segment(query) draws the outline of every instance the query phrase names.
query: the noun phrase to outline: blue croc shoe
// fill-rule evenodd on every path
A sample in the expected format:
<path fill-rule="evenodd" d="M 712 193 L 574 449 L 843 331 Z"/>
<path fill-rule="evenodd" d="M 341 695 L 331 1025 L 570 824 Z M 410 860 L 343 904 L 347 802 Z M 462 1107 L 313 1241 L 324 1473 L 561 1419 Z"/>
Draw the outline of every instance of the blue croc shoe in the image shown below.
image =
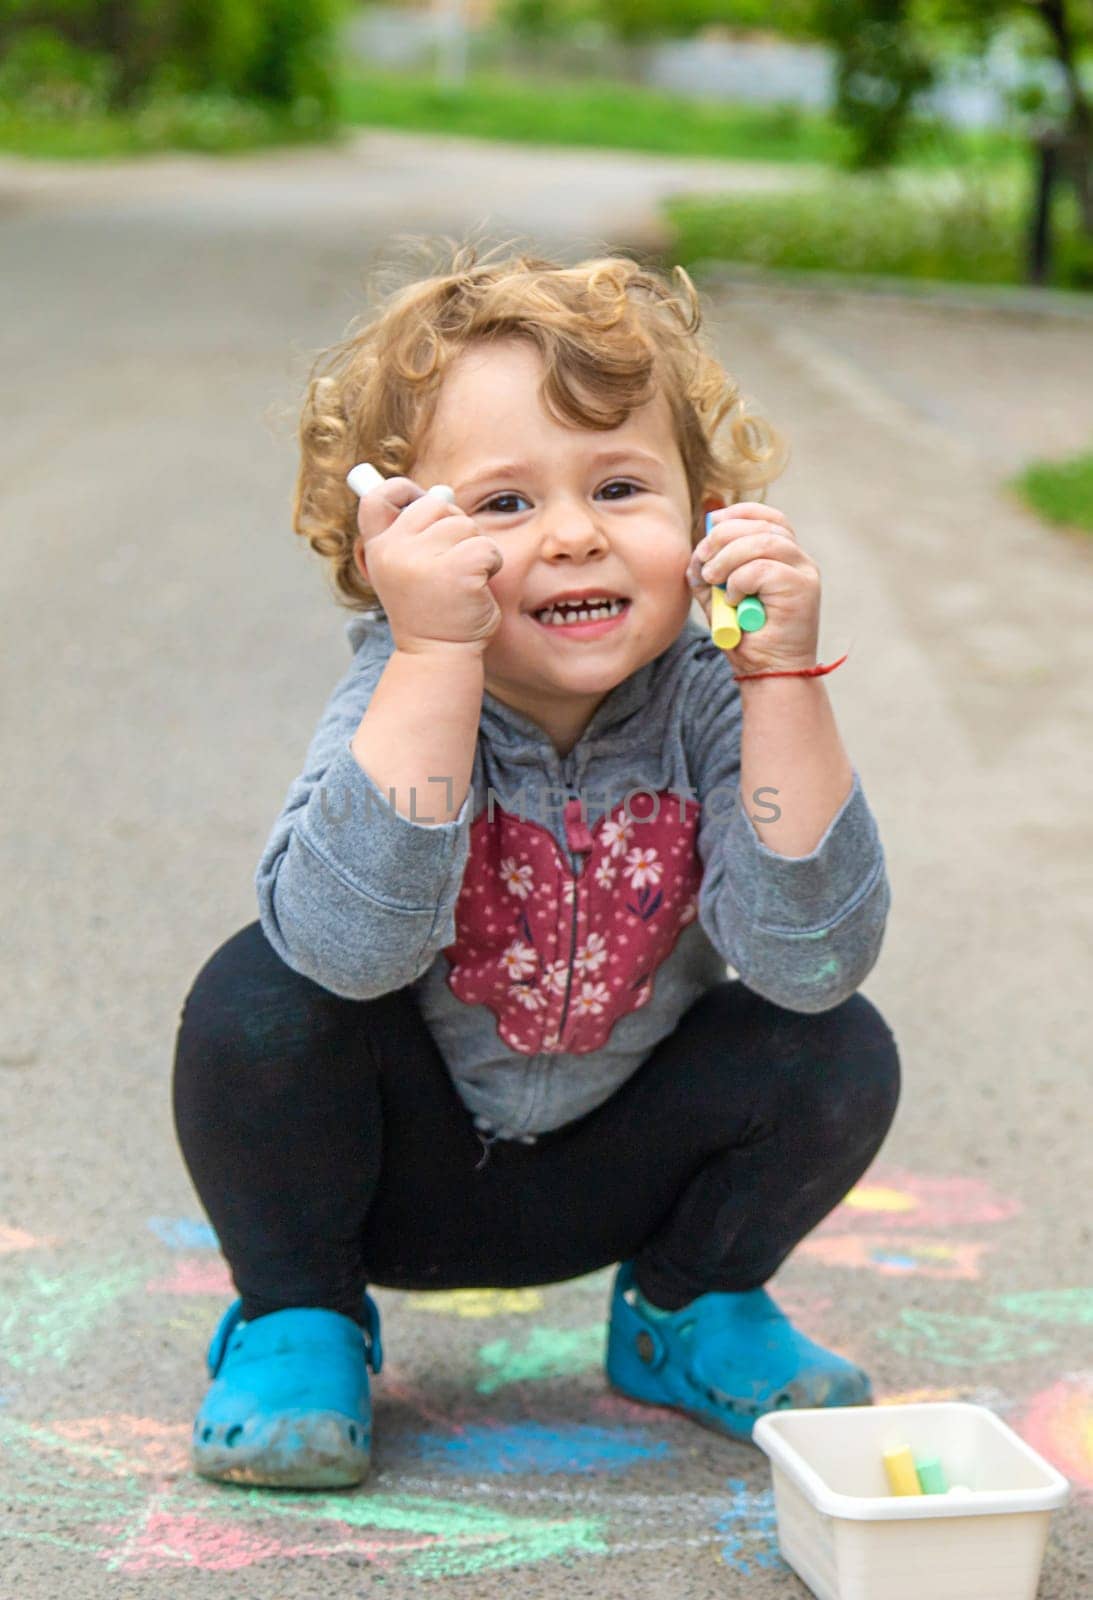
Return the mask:
<path fill-rule="evenodd" d="M 196 1471 L 206 1478 L 257 1485 L 305 1488 L 347 1487 L 361 1482 L 369 1470 L 371 1446 L 371 1404 L 368 1368 L 378 1375 L 382 1362 L 378 1307 L 365 1292 L 366 1327 L 337 1312 L 316 1308 L 289 1309 L 267 1314 L 250 1323 L 241 1320 L 241 1302 L 236 1301 L 223 1316 L 208 1349 L 207 1363 L 213 1382 L 194 1423 L 191 1458 Z"/>
<path fill-rule="evenodd" d="M 869 1378 L 860 1368 L 809 1340 L 797 1331 L 763 1288 L 737 1293 L 712 1292 L 699 1296 L 677 1312 L 650 1317 L 638 1304 L 632 1262 L 622 1262 L 616 1274 L 612 1297 L 606 1363 L 610 1387 L 632 1400 L 678 1409 L 702 1425 L 747 1442 L 760 1415 L 779 1409 L 869 1405 L 873 1400 Z"/>

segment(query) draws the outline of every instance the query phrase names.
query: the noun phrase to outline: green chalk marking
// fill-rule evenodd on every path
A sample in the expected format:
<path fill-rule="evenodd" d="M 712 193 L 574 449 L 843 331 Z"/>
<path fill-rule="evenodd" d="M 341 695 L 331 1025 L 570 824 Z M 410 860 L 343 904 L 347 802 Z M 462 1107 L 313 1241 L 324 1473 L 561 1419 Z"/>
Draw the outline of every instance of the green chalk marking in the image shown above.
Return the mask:
<path fill-rule="evenodd" d="M 910 1358 L 931 1360 L 943 1366 L 973 1367 L 1017 1361 L 1036 1355 L 1051 1354 L 1057 1347 L 1055 1339 L 1034 1333 L 1023 1325 L 1009 1325 L 984 1316 L 962 1316 L 909 1309 L 900 1313 L 900 1326 L 877 1330 L 876 1337 Z"/>
<path fill-rule="evenodd" d="M 495 1373 L 482 1377 L 475 1386 L 478 1393 L 489 1394 L 511 1383 L 561 1376 L 573 1376 L 592 1370 L 603 1361 L 606 1337 L 606 1324 L 601 1322 L 591 1327 L 573 1330 L 534 1327 L 521 1350 L 510 1340 L 498 1340 L 481 1347 L 478 1353 L 480 1362 L 496 1369 Z"/>
<path fill-rule="evenodd" d="M 54 1277 L 32 1266 L 26 1270 L 23 1291 L 14 1293 L 0 1319 L 0 1363 L 29 1374 L 44 1364 L 65 1367 L 85 1337 L 105 1319 L 118 1299 L 144 1281 L 147 1272 L 143 1267 L 124 1266 L 118 1262 L 78 1268 Z"/>
<path fill-rule="evenodd" d="M 933 1457 L 920 1458 L 915 1456 L 914 1463 L 916 1475 L 923 1494 L 945 1494 L 948 1489 L 948 1483 L 939 1458 Z"/>
<path fill-rule="evenodd" d="M 373 1493 L 355 1500 L 346 1496 L 310 1494 L 303 1498 L 270 1498 L 267 1491 L 225 1486 L 224 1498 L 233 1512 L 246 1508 L 245 1521 L 284 1518 L 311 1523 L 328 1520 L 344 1525 L 381 1531 L 435 1534 L 441 1542 L 435 1549 L 408 1554 L 398 1568 L 426 1576 L 451 1576 L 554 1558 L 571 1551 L 601 1555 L 609 1550 L 602 1518 L 526 1518 L 489 1506 L 428 1496 Z M 170 1504 L 172 1510 L 210 1511 L 209 1497 L 174 1495 Z"/>
<path fill-rule="evenodd" d="M 1093 1289 L 1081 1287 L 1063 1289 L 1025 1292 L 996 1297 L 995 1304 L 1005 1311 L 1014 1315 L 1066 1326 L 1093 1326 Z"/>

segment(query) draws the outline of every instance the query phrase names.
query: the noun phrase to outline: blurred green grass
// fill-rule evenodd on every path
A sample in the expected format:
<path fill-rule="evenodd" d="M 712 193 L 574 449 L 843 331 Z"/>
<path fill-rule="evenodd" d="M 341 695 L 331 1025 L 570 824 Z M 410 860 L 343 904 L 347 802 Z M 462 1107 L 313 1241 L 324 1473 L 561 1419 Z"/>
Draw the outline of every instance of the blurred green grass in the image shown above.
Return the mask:
<path fill-rule="evenodd" d="M 755 161 L 843 164 L 851 152 L 849 136 L 830 116 L 789 105 L 750 105 L 695 99 L 608 80 L 584 79 L 520 79 L 496 73 L 475 73 L 461 86 L 439 86 L 433 76 L 352 69 L 342 79 L 339 104 L 346 123 L 441 132 L 491 139 L 651 151 L 674 155 Z M 1019 141 L 1007 133 L 966 134 L 932 122 L 914 126 L 907 149 L 908 164 L 939 168 L 960 160 L 1010 166 L 1023 158 Z"/>
<path fill-rule="evenodd" d="M 357 127 L 379 126 L 530 143 L 577 145 L 719 159 L 841 165 L 849 155 L 849 136 L 829 116 L 789 105 L 762 106 L 693 99 L 602 79 L 522 79 L 496 72 L 471 74 L 463 86 L 444 87 L 431 74 L 370 71 L 352 64 L 343 68 L 336 101 L 345 134 Z M 222 94 L 160 98 L 126 116 L 60 107 L 54 116 L 0 100 L 0 148 L 26 156 L 72 159 L 116 157 L 167 149 L 230 151 L 339 136 L 337 130 L 274 114 L 262 106 Z M 1022 161 L 1020 142 L 1006 133 L 967 134 L 935 124 L 918 123 L 911 132 L 906 164 L 935 169 L 968 161 L 1004 167 Z"/>
<path fill-rule="evenodd" d="M 1010 173 L 845 175 L 787 191 L 717 196 L 679 196 L 664 202 L 662 210 L 673 232 L 667 253 L 687 267 L 713 260 L 786 271 L 818 271 L 983 284 L 1018 284 L 1026 281 L 1027 186 Z M 1064 195 L 1058 205 L 1054 285 L 1079 289 L 1093 288 L 1093 252 L 1079 232 L 1076 202 Z"/>
<path fill-rule="evenodd" d="M 172 150 L 219 154 L 329 139 L 329 129 L 316 124 L 305 105 L 302 115 L 280 114 L 258 104 L 223 94 L 160 96 L 126 115 L 98 111 L 54 116 L 0 101 L 0 150 L 23 157 L 64 160 L 112 159 Z"/>
<path fill-rule="evenodd" d="M 1013 482 L 1013 486 L 1040 515 L 1055 523 L 1093 533 L 1093 450 L 1085 454 L 1060 462 L 1041 461 L 1033 463 Z"/>

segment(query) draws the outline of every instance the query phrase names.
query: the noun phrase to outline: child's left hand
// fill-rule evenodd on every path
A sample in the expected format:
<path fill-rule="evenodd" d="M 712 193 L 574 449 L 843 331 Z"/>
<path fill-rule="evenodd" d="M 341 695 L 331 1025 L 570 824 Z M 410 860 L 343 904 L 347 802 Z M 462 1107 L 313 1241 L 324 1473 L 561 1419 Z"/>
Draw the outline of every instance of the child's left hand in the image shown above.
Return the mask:
<path fill-rule="evenodd" d="M 742 634 L 739 644 L 730 652 L 733 668 L 741 672 L 790 671 L 817 664 L 821 583 L 818 569 L 801 548 L 784 514 L 761 503 L 741 502 L 711 512 L 709 530 L 692 553 L 685 576 L 709 623 L 711 612 L 711 585 L 724 585 L 727 601 L 734 606 L 748 594 L 758 595 L 767 614 L 762 628 Z"/>

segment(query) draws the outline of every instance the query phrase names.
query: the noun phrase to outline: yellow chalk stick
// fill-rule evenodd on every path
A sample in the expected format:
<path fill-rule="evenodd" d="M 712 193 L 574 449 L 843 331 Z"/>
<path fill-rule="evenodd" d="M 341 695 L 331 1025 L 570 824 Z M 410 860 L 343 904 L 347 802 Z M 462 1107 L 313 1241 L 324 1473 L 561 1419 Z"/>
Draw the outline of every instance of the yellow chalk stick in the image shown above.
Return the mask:
<path fill-rule="evenodd" d="M 715 585 L 711 590 L 711 608 L 710 629 L 712 640 L 719 649 L 733 649 L 739 644 L 742 634 L 737 618 L 736 608 L 728 602 L 723 588 Z"/>
<path fill-rule="evenodd" d="M 922 1489 L 919 1482 L 910 1448 L 904 1446 L 899 1448 L 885 1451 L 883 1457 L 885 1470 L 892 1494 L 901 1496 L 912 1495 L 921 1495 Z"/>

